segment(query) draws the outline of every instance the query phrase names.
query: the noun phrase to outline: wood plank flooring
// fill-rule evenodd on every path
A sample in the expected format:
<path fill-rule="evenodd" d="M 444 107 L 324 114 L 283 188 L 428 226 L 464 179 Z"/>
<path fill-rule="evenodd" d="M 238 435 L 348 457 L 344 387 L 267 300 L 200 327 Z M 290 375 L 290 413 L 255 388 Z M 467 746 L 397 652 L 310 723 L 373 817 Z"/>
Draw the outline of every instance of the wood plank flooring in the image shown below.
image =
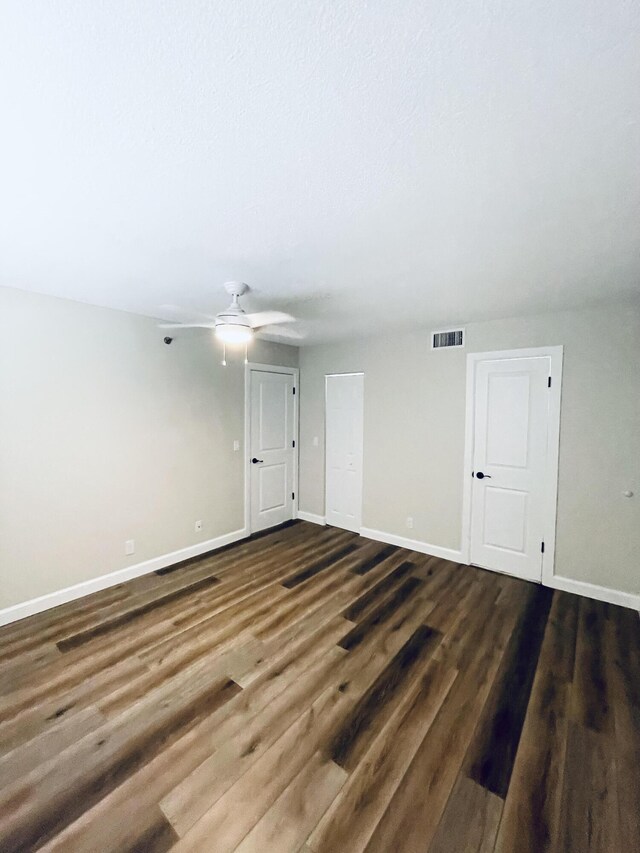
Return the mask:
<path fill-rule="evenodd" d="M 635 612 L 370 541 L 344 531 L 296 523 L 196 560 L 151 574 L 0 629 L 0 851 L 182 851 L 262 853 L 464 853 L 580 853 L 640 850 L 640 623 Z"/>

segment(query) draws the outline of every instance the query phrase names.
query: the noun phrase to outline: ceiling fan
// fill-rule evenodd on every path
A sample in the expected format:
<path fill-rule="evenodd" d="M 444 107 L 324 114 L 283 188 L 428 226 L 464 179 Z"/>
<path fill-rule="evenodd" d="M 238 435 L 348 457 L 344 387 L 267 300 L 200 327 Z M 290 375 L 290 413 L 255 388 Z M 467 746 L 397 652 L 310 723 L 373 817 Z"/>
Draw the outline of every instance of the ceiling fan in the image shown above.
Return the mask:
<path fill-rule="evenodd" d="M 232 281 L 224 284 L 224 288 L 232 298 L 230 306 L 216 315 L 199 315 L 202 319 L 187 322 L 165 323 L 159 324 L 159 328 L 166 329 L 205 328 L 214 329 L 216 337 L 226 344 L 247 344 L 258 334 L 276 335 L 283 338 L 298 339 L 304 337 L 298 332 L 288 328 L 281 328 L 281 324 L 295 322 L 296 318 L 286 313 L 275 311 L 265 311 L 254 313 L 246 313 L 239 303 L 239 298 L 249 290 L 248 286 L 241 282 Z M 172 306 L 165 306 L 175 314 L 183 313 L 182 309 Z"/>

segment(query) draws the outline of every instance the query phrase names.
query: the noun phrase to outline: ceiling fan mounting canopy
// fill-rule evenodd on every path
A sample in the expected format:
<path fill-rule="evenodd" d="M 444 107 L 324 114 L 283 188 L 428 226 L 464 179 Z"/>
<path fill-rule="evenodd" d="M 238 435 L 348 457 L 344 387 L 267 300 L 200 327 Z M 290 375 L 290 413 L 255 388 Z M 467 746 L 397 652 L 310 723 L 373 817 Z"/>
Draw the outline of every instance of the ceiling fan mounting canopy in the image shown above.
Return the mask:
<path fill-rule="evenodd" d="M 245 294 L 249 289 L 248 285 L 245 283 L 237 281 L 229 281 L 224 283 L 224 287 L 227 293 L 233 297 L 239 297 Z"/>

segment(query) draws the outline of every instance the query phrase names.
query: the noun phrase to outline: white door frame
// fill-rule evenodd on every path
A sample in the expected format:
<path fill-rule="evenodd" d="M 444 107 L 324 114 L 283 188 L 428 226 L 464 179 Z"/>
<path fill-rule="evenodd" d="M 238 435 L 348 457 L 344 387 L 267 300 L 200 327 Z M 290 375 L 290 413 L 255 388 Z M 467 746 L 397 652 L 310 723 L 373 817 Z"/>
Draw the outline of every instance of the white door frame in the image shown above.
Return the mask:
<path fill-rule="evenodd" d="M 471 500 L 474 442 L 475 390 L 476 366 L 480 361 L 494 359 L 512 359 L 538 357 L 548 357 L 550 361 L 551 386 L 549 390 L 549 411 L 545 481 L 544 538 L 545 547 L 542 557 L 542 583 L 551 587 L 554 574 L 559 450 L 563 345 L 555 346 L 474 353 L 467 354 L 465 433 L 465 442 L 463 486 L 462 531 L 461 553 L 463 563 L 470 564 L 472 504 Z"/>
<path fill-rule="evenodd" d="M 251 535 L 251 494 L 250 490 L 251 476 L 250 448 L 251 400 L 251 370 L 291 375 L 293 378 L 295 391 L 294 398 L 294 436 L 295 446 L 293 454 L 293 488 L 295 496 L 293 500 L 292 518 L 296 519 L 298 511 L 299 485 L 298 481 L 299 461 L 299 442 L 298 438 L 299 426 L 299 368 L 250 362 L 246 362 L 244 378 L 245 389 L 244 440 L 244 527 L 247 535 Z"/>

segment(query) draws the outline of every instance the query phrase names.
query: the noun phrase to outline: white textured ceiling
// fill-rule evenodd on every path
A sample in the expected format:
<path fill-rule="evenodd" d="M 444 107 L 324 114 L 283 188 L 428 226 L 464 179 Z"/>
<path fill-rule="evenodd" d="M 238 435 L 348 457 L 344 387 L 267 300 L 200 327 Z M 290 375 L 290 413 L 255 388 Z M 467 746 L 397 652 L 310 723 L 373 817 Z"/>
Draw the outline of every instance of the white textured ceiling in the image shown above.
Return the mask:
<path fill-rule="evenodd" d="M 0 16 L 0 283 L 156 316 L 165 302 L 205 311 L 222 309 L 228 300 L 219 285 L 227 279 L 243 279 L 255 289 L 246 306 L 288 308 L 299 315 L 310 343 L 401 324 L 461 321 L 539 311 L 629 296 L 640 289 L 640 7 L 635 0 L 384 0 L 329 2 L 294 0 L 2 0 Z"/>

